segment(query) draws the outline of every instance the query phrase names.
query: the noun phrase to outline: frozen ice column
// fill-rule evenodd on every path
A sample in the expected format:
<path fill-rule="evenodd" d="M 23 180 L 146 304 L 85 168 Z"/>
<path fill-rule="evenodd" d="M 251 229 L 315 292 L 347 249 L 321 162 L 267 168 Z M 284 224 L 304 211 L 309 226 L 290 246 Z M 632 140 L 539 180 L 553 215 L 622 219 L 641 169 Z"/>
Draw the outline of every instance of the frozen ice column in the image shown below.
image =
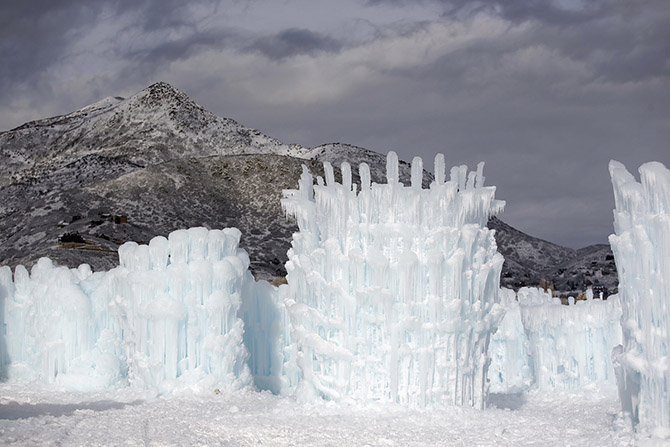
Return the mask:
<path fill-rule="evenodd" d="M 623 411 L 641 431 L 670 438 L 670 361 L 668 356 L 670 347 L 670 248 L 670 172 L 663 164 L 656 162 L 644 163 L 639 169 L 641 182 L 637 182 L 621 163 L 611 160 L 609 167 L 615 195 L 614 225 L 615 233 L 609 238 L 616 261 L 619 278 L 619 292 L 622 304 L 623 345 L 614 349 L 613 356 Z"/>
<path fill-rule="evenodd" d="M 300 231 L 294 234 L 289 253 L 286 300 L 292 327 L 291 335 L 302 379 L 297 392 L 306 400 L 316 396 L 336 400 L 379 400 L 419 406 L 432 402 L 485 407 L 487 394 L 488 344 L 504 313 L 498 301 L 499 280 L 503 259 L 497 250 L 492 231 L 485 226 L 489 216 L 502 210 L 505 203 L 494 199 L 495 187 L 485 187 L 481 162 L 476 172 L 468 172 L 465 166 L 452 168 L 450 180 L 445 181 L 444 156 L 438 155 L 435 160 L 435 180 L 429 189 L 422 189 L 422 160 L 416 156 L 412 164 L 411 186 L 399 183 L 397 155 L 391 151 L 387 158 L 387 184 L 371 183 L 369 166 L 360 164 L 360 189 L 353 183 L 349 163 L 341 164 L 342 183 L 336 182 L 332 165 L 324 162 L 325 180 L 318 178 L 315 186 L 310 172 L 304 167 L 298 190 L 285 190 L 282 204 L 288 215 L 296 218 Z"/>
<path fill-rule="evenodd" d="M 505 314 L 497 330 L 491 337 L 489 353 L 491 360 L 488 372 L 488 377 L 490 385 L 490 391 L 494 393 L 518 393 L 528 390 L 533 382 L 533 364 L 529 349 L 529 343 L 522 321 L 520 305 L 513 289 L 501 288 L 499 292 L 500 304 L 505 308 Z"/>

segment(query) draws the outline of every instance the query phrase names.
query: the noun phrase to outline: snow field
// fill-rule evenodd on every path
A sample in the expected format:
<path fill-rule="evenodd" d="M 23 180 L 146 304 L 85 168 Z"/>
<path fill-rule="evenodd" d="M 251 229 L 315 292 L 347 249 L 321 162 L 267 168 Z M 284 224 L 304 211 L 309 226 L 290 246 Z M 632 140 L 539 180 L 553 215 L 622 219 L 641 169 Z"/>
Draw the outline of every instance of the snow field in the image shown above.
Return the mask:
<path fill-rule="evenodd" d="M 422 409 L 411 409 L 397 404 L 372 402 L 351 404 L 319 401 L 301 404 L 292 398 L 244 390 L 214 394 L 183 393 L 166 397 L 158 397 L 150 392 L 127 389 L 89 393 L 77 393 L 7 384 L 0 386 L 0 438 L 3 446 L 64 445 L 108 446 L 115 445 L 144 446 L 333 446 L 474 446 L 613 447 L 639 445 L 658 447 L 663 445 L 660 441 L 637 436 L 616 416 L 619 411 L 615 387 L 596 388 L 550 393 L 533 391 L 519 395 L 492 395 L 494 405 L 484 410 L 467 407 L 430 406 Z"/>

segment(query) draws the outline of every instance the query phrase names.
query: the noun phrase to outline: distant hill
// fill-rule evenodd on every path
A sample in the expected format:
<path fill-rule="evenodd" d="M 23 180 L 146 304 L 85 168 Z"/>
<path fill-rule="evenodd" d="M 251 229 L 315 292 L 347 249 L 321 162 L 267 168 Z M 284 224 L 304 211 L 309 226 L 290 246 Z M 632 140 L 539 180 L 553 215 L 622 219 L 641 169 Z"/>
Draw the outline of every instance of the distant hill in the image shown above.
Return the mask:
<path fill-rule="evenodd" d="M 358 163 L 365 162 L 371 166 L 372 181 L 383 182 L 385 177 L 385 155 L 350 145 L 337 143 L 311 148 L 286 144 L 229 119 L 216 116 L 205 110 L 171 85 L 160 82 L 129 98 L 110 97 L 70 114 L 34 121 L 0 134 L 0 263 L 32 265 L 39 257 L 48 256 L 63 265 L 75 266 L 84 262 L 99 270 L 117 266 L 116 248 L 125 241 L 147 242 L 156 235 L 165 235 L 176 229 L 194 226 L 220 227 L 235 226 L 243 232 L 241 245 L 250 253 L 253 271 L 259 280 L 285 275 L 283 267 L 295 225 L 284 217 L 279 202 L 282 189 L 295 188 L 304 163 L 317 175 L 323 175 L 322 162 L 327 161 L 338 167 L 344 160 L 351 163 L 356 182 Z M 573 250 L 529 236 L 493 217 L 488 225 L 495 230 L 499 249 L 506 259 L 502 281 L 506 286 L 537 285 L 542 277 L 552 281 L 559 290 L 579 290 L 589 283 L 601 282 L 611 288 L 616 286 L 616 273 L 608 246 L 596 246 Z M 401 181 L 409 182 L 410 166 L 401 162 Z M 428 186 L 433 177 L 426 172 L 423 185 Z"/>
<path fill-rule="evenodd" d="M 590 286 L 600 285 L 606 287 L 610 293 L 615 293 L 618 286 L 618 279 L 614 258 L 609 245 L 593 245 L 576 250 L 533 237 L 513 228 L 494 216 L 488 223 L 488 227 L 495 230 L 498 249 L 505 258 L 501 280 L 501 285 L 516 289 L 523 286 L 538 286 L 543 279 L 548 284 L 553 284 L 556 291 L 578 293 Z"/>

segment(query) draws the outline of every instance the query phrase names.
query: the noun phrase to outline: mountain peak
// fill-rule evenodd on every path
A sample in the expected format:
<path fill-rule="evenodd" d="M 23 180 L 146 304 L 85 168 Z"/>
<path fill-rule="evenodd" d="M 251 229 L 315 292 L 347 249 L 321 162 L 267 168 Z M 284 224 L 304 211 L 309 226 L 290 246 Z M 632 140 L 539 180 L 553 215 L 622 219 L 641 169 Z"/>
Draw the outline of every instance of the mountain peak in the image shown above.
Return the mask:
<path fill-rule="evenodd" d="M 144 91 L 148 92 L 151 96 L 164 96 L 162 97 L 171 96 L 186 96 L 186 95 L 170 84 L 163 81 L 159 81 L 147 87 Z"/>
<path fill-rule="evenodd" d="M 190 108 L 196 108 L 204 111 L 201 107 L 194 102 L 191 98 L 170 84 L 160 81 L 151 85 L 132 97 L 131 100 L 134 98 L 145 105 L 152 107 L 156 107 L 164 105 L 175 106 L 186 106 Z"/>

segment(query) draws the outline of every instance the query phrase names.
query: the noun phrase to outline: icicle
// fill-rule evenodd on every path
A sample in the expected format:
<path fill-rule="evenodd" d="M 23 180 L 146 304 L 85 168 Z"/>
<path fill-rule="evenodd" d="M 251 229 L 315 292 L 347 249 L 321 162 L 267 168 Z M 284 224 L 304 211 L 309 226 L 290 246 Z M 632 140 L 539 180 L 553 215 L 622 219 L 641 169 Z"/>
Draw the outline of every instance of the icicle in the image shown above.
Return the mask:
<path fill-rule="evenodd" d="M 466 186 L 467 174 L 468 170 L 466 165 L 462 165 L 458 167 L 458 179 L 459 191 L 463 191 L 467 189 Z"/>
<path fill-rule="evenodd" d="M 359 166 L 359 173 L 361 181 L 361 191 L 366 191 L 370 190 L 371 184 L 370 167 L 365 163 L 361 163 Z"/>
<path fill-rule="evenodd" d="M 476 176 L 475 188 L 480 188 L 484 187 L 485 177 L 483 174 L 483 169 L 485 164 L 482 160 L 482 162 L 478 163 L 477 167 Z"/>
<path fill-rule="evenodd" d="M 342 180 L 342 184 L 347 191 L 351 191 L 352 179 L 351 168 L 349 163 L 344 161 L 341 165 Z"/>
<path fill-rule="evenodd" d="M 435 182 L 438 186 L 444 184 L 445 180 L 445 159 L 444 154 L 438 153 L 435 157 L 434 162 L 434 166 Z"/>
<path fill-rule="evenodd" d="M 411 184 L 412 188 L 417 189 L 421 189 L 422 187 L 423 169 L 423 165 L 422 158 L 418 156 L 413 158 L 411 168 Z"/>
<path fill-rule="evenodd" d="M 335 185 L 334 172 L 331 163 L 326 161 L 323 164 L 325 174 L 326 184 L 328 186 L 333 186 Z"/>
<path fill-rule="evenodd" d="M 387 155 L 386 169 L 387 173 L 387 184 L 394 184 L 399 182 L 398 158 L 396 153 L 394 151 L 390 151 Z"/>
<path fill-rule="evenodd" d="M 470 172 L 467 177 L 466 191 L 467 190 L 472 190 L 475 188 L 475 184 L 476 172 Z"/>

